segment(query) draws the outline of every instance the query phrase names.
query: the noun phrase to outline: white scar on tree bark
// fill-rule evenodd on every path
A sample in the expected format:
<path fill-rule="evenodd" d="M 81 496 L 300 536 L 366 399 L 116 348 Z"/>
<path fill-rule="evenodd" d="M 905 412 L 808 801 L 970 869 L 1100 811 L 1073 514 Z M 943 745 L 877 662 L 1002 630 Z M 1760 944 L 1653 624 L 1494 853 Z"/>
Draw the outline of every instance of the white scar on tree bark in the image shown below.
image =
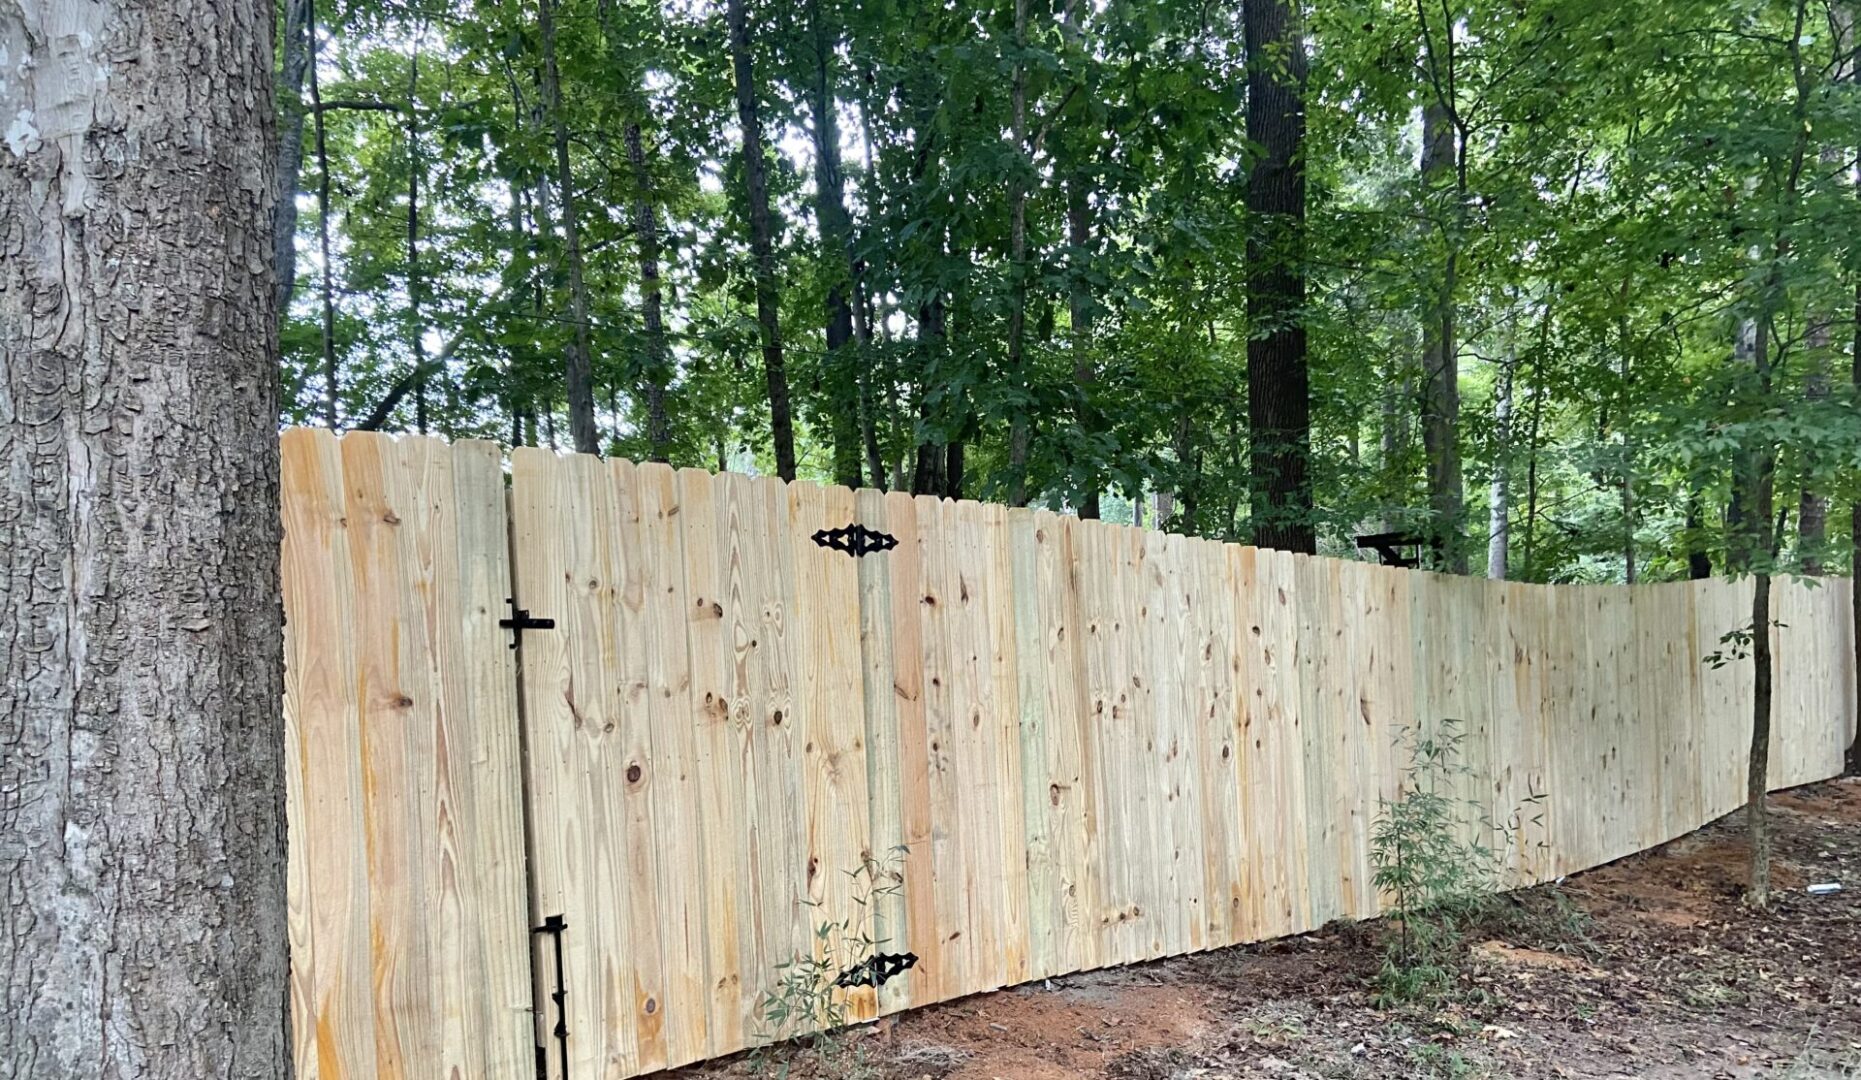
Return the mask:
<path fill-rule="evenodd" d="M 24 159 L 49 149 L 57 154 L 64 198 L 61 209 L 66 218 L 84 216 L 89 186 L 82 163 L 85 133 L 99 117 L 97 113 L 109 84 L 110 64 L 102 51 L 106 6 L 82 0 L 54 0 L 42 3 L 0 0 L 0 117 L 6 124 L 4 143 L 14 157 Z"/>

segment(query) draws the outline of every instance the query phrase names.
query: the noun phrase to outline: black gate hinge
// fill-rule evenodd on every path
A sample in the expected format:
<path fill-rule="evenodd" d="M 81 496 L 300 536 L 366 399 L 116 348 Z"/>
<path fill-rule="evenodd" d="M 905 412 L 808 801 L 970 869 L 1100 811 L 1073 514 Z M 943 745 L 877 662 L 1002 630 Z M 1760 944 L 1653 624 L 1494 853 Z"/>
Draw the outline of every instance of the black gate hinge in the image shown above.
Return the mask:
<path fill-rule="evenodd" d="M 855 523 L 836 529 L 822 529 L 813 534 L 812 539 L 817 545 L 838 550 L 859 558 L 865 555 L 887 551 L 897 546 L 898 540 L 890 534 L 868 528 L 861 524 Z"/>
<path fill-rule="evenodd" d="M 523 630 L 554 630 L 556 621 L 552 618 L 541 618 L 532 616 L 528 609 L 517 607 L 513 596 L 506 599 L 512 610 L 511 617 L 500 619 L 499 626 L 512 631 L 513 636 L 509 647 L 513 649 L 519 647 Z"/>

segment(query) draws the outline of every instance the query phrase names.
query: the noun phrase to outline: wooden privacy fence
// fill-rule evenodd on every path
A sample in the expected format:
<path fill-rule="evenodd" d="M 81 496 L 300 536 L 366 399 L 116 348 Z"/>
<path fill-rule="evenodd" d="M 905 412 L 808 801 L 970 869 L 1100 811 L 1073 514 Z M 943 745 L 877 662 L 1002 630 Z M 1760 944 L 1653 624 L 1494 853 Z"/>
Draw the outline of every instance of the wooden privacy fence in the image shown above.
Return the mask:
<path fill-rule="evenodd" d="M 1368 841 L 1379 800 L 1397 793 L 1402 727 L 1459 721 L 1468 771 L 1459 792 L 1505 825 L 1508 880 L 1538 882 L 1661 843 L 1729 811 L 1741 802 L 1750 714 L 1748 665 L 1704 666 L 1722 633 L 1749 622 L 1749 583 L 1547 587 L 1452 577 L 1241 547 L 1032 511 L 516 449 L 507 470 L 495 445 L 296 429 L 283 436 L 294 1011 L 300 1077 L 424 1077 L 627 1077 L 744 1048 L 758 1036 L 758 997 L 827 920 L 874 928 L 920 960 L 906 976 L 850 992 L 854 1015 L 869 1016 L 1053 975 L 1295 933 L 1377 912 Z M 1773 787 L 1834 776 L 1855 719 L 1848 580 L 1780 585 Z M 898 845 L 908 848 L 902 889 L 862 908 L 848 871 Z M 513 606 L 554 627 L 525 629 L 513 651 Z M 825 545 L 848 524 L 876 535 Z"/>

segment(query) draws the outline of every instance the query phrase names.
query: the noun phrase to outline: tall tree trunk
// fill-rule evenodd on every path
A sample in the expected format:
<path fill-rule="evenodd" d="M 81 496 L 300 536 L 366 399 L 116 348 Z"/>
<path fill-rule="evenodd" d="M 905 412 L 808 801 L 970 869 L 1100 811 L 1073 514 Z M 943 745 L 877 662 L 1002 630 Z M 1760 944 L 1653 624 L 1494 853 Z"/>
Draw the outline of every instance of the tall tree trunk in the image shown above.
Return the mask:
<path fill-rule="evenodd" d="M 331 178 L 319 77 L 316 68 L 318 57 L 315 26 L 315 12 L 312 0 L 301 0 L 309 28 L 308 80 L 314 117 L 314 135 L 318 169 L 318 229 L 320 262 L 319 285 L 321 320 L 320 342 L 324 379 L 324 417 L 327 428 L 337 430 L 340 423 L 340 374 L 334 347 L 334 327 L 335 317 L 330 226 Z"/>
<path fill-rule="evenodd" d="M 1495 389 L 1495 451 L 1489 503 L 1489 531 L 1487 576 L 1494 580 L 1505 580 L 1509 575 L 1511 430 L 1512 424 L 1514 375 L 1517 358 L 1509 348 L 1498 373 Z"/>
<path fill-rule="evenodd" d="M 1395 356 L 1387 369 L 1380 404 L 1380 460 L 1385 507 L 1382 517 L 1382 531 L 1395 531 L 1402 527 L 1401 511 L 1406 511 L 1413 487 L 1409 463 L 1414 440 L 1414 423 L 1416 396 L 1413 359 L 1417 345 L 1412 328 L 1405 326 L 1400 335 Z"/>
<path fill-rule="evenodd" d="M 625 134 L 627 153 L 637 192 L 633 208 L 642 298 L 642 313 L 646 344 L 642 373 L 648 409 L 648 439 L 652 461 L 668 462 L 671 437 L 667 403 L 667 390 L 671 377 L 671 364 L 663 322 L 662 291 L 659 266 L 660 244 L 651 175 L 647 165 L 639 123 L 635 122 L 627 126 Z"/>
<path fill-rule="evenodd" d="M 1821 576 L 1825 570 L 1823 561 L 1827 540 L 1828 498 L 1816 491 L 1813 484 L 1805 484 L 1800 493 L 1798 515 L 1797 546 L 1798 566 L 1806 576 Z M 1827 358 L 1830 342 L 1830 322 L 1819 319 L 1810 329 L 1806 337 L 1806 360 L 1808 367 L 1805 377 L 1804 402 L 1813 409 L 1827 400 L 1830 394 Z M 1804 472 L 1814 477 L 1817 461 L 1809 449 L 1804 448 Z"/>
<path fill-rule="evenodd" d="M 948 489 L 947 475 L 949 459 L 948 440 L 927 436 L 917 445 L 912 487 L 913 494 L 945 495 Z M 920 366 L 927 369 L 933 361 L 933 350 L 942 349 L 947 326 L 945 304 L 939 293 L 921 306 L 918 317 L 918 349 Z M 922 379 L 917 391 L 919 428 L 929 430 L 936 426 L 936 419 L 928 399 L 931 388 Z"/>
<path fill-rule="evenodd" d="M 819 0 L 809 0 L 809 15 L 814 40 L 815 62 L 811 101 L 816 213 L 823 263 L 829 266 L 830 279 L 825 299 L 825 337 L 824 380 L 826 384 L 834 482 L 852 488 L 861 487 L 860 386 L 850 345 L 853 340 L 851 225 L 845 202 L 835 98 L 829 70 L 834 46 L 821 16 Z"/>
<path fill-rule="evenodd" d="M 780 329 L 775 259 L 757 91 L 754 80 L 750 36 L 744 0 L 727 0 L 726 10 L 739 125 L 741 136 L 754 270 L 757 313 L 771 413 L 771 433 L 778 474 L 791 483 L 797 475 L 791 404 Z"/>
<path fill-rule="evenodd" d="M 1295 6 L 1288 0 L 1253 0 L 1242 8 L 1248 71 L 1247 139 L 1263 149 L 1249 176 L 1247 206 L 1251 220 L 1247 245 L 1248 371 L 1253 537 L 1257 545 L 1308 553 L 1316 553 L 1310 458 L 1310 397 L 1304 317 L 1305 201 L 1304 144 L 1306 124 L 1303 102 L 1307 63 Z"/>
<path fill-rule="evenodd" d="M 1711 578 L 1713 569 L 1711 557 L 1705 541 L 1703 516 L 1704 498 L 1700 482 L 1696 479 L 1690 479 L 1685 511 L 1684 534 L 1689 580 L 1700 580 Z"/>
<path fill-rule="evenodd" d="M 8 57 L 0 107 L 11 126 L 0 145 L 0 218 L 7 238 L 0 276 L 0 656 L 0 976 L 0 1073 L 35 1080 L 278 1080 L 289 1075 L 282 644 L 279 574 L 277 295 L 272 269 L 278 158 L 273 100 L 271 6 L 190 1 L 72 3 L 26 0 L 0 6 L 0 48 Z"/>
<path fill-rule="evenodd" d="M 427 375 L 424 348 L 424 328 L 422 302 L 424 286 L 420 261 L 419 229 L 420 182 L 422 169 L 418 122 L 419 49 L 417 45 L 410 58 L 405 136 L 408 165 L 408 192 L 405 225 L 406 284 L 408 296 L 407 346 L 414 376 L 416 428 L 423 435 L 428 429 Z"/>
<path fill-rule="evenodd" d="M 1747 824 L 1750 855 L 1748 902 L 1755 907 L 1766 907 L 1769 901 L 1770 875 L 1770 840 L 1765 801 L 1772 725 L 1771 574 L 1780 530 L 1771 523 L 1776 453 L 1766 434 L 1764 444 L 1748 449 L 1744 456 L 1744 473 L 1739 478 L 1743 515 L 1738 524 L 1744 534 L 1743 551 L 1759 561 L 1744 568 L 1756 571 L 1751 628 L 1754 681 L 1753 724 L 1749 750 L 1747 786 Z M 1773 389 L 1768 324 L 1762 317 L 1755 322 L 1751 355 L 1759 401 L 1768 403 Z"/>
<path fill-rule="evenodd" d="M 281 35 L 281 60 L 277 92 L 279 124 L 276 173 L 277 193 L 271 225 L 276 289 L 275 304 L 279 319 L 286 317 L 295 286 L 295 245 L 297 225 L 297 195 L 302 161 L 304 124 L 306 111 L 302 95 L 306 77 L 314 61 L 315 19 L 311 0 L 286 0 Z"/>
<path fill-rule="evenodd" d="M 1025 393 L 1028 384 L 1025 356 L 1027 293 L 1027 210 L 1029 178 L 1033 168 L 1028 140 L 1026 47 L 1027 43 L 1028 0 L 1014 0 L 1013 42 L 1017 54 L 1011 81 L 1011 135 L 1014 151 L 1009 180 L 1010 228 L 1009 276 L 1011 292 L 1007 331 L 1007 371 L 1009 382 L 1017 393 Z M 1029 410 L 1024 401 L 1016 403 L 1010 421 L 1008 456 L 1008 501 L 1011 506 L 1026 506 L 1029 498 L 1028 471 L 1031 446 L 1031 431 Z"/>
<path fill-rule="evenodd" d="M 574 330 L 565 361 L 565 385 L 571 436 L 577 453 L 598 454 L 599 435 L 595 417 L 589 299 L 585 278 L 579 226 L 578 203 L 570 157 L 569 142 L 557 54 L 553 0 L 537 0 L 544 66 L 545 95 L 551 116 L 553 144 L 570 292 L 570 315 Z"/>
<path fill-rule="evenodd" d="M 1756 564 L 1756 536 L 1759 526 L 1753 524 L 1754 516 L 1760 523 L 1764 518 L 1754 510 L 1755 490 L 1751 479 L 1757 467 L 1755 453 L 1751 447 L 1740 445 L 1732 453 L 1732 481 L 1726 513 L 1727 567 L 1732 574 L 1751 573 Z M 1765 347 L 1759 321 L 1754 318 L 1744 318 L 1736 326 L 1732 360 L 1739 368 L 1760 366 L 1759 351 Z"/>
<path fill-rule="evenodd" d="M 1069 306 L 1074 383 L 1078 400 L 1077 424 L 1088 442 L 1094 439 L 1101 426 L 1094 399 L 1098 371 L 1092 352 L 1091 336 L 1093 309 L 1091 291 L 1086 272 L 1092 245 L 1090 206 L 1087 195 L 1088 180 L 1083 173 L 1076 173 L 1068 180 L 1067 193 L 1068 244 L 1072 251 L 1073 273 L 1069 289 Z M 1081 519 L 1094 520 L 1100 517 L 1102 480 L 1096 460 L 1089 458 L 1084 467 L 1078 515 Z"/>
<path fill-rule="evenodd" d="M 1458 349 L 1456 339 L 1456 301 L 1459 241 L 1456 228 L 1444 223 L 1445 249 L 1441 275 L 1423 319 L 1423 389 L 1421 397 L 1422 435 L 1427 466 L 1432 548 L 1438 568 L 1463 575 L 1468 567 L 1459 426 Z M 1449 109 L 1436 98 L 1424 104 L 1421 170 L 1424 185 L 1432 191 L 1455 186 L 1457 139 Z M 1458 214 L 1458 202 L 1445 212 Z"/>
<path fill-rule="evenodd" d="M 1752 614 L 1752 652 L 1754 676 L 1753 727 L 1748 761 L 1746 814 L 1751 864 L 1748 900 L 1755 907 L 1764 908 L 1769 902 L 1771 844 L 1765 803 L 1768 786 L 1768 768 L 1773 706 L 1773 667 L 1770 637 L 1771 575 L 1767 572 L 1756 573 Z"/>

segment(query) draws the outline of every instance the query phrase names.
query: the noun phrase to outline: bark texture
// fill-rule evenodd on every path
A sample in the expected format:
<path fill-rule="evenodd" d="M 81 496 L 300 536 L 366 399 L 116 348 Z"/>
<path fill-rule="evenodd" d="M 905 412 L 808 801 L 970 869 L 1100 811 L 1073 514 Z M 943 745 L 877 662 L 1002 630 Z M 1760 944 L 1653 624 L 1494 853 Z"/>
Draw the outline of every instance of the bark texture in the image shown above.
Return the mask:
<path fill-rule="evenodd" d="M 1303 95 L 1307 65 L 1301 34 L 1288 0 L 1256 0 L 1244 7 L 1244 33 L 1248 62 L 1247 138 L 1264 151 L 1250 173 L 1246 202 L 1252 218 L 1247 254 L 1248 315 L 1252 330 L 1248 346 L 1248 388 L 1251 453 L 1253 541 L 1260 546 L 1316 553 L 1310 458 L 1310 400 L 1305 329 L 1303 325 L 1305 196 Z"/>
<path fill-rule="evenodd" d="M 289 1067 L 277 440 L 276 306 L 272 214 L 277 192 L 270 3 L 199 0 L 89 3 L 25 1 L 0 5 L 0 112 L 9 123 L 0 150 L 0 724 L 0 1077 L 14 1080 L 142 1080 L 286 1077 Z"/>

